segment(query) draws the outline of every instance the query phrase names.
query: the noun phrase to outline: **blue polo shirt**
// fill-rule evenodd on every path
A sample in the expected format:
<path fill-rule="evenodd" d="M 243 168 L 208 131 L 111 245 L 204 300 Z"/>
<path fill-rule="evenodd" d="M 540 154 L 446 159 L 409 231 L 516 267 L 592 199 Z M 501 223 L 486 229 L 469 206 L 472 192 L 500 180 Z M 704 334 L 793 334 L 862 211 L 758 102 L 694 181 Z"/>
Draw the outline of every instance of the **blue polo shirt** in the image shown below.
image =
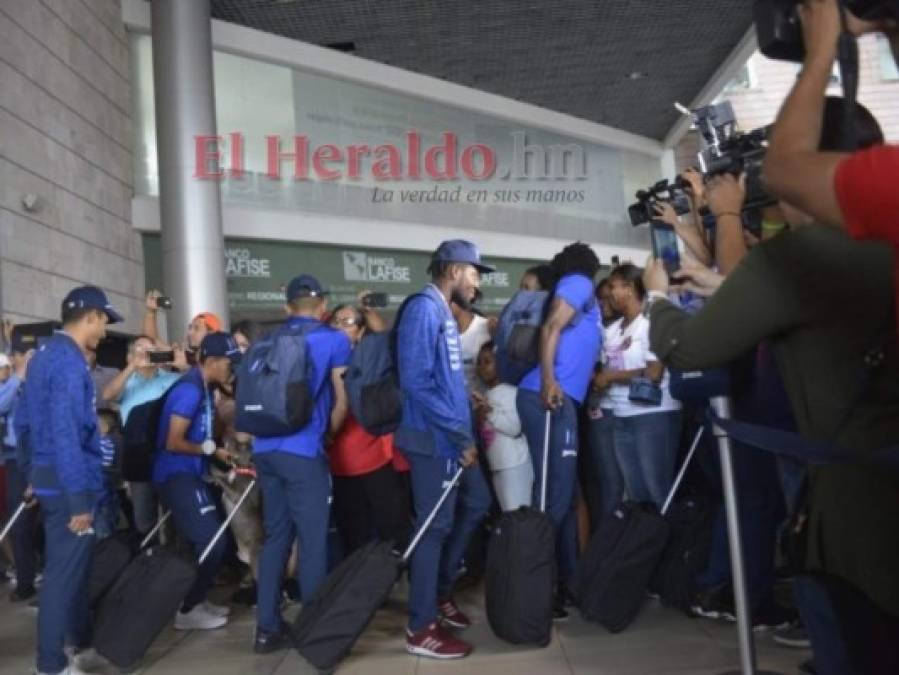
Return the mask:
<path fill-rule="evenodd" d="M 579 403 L 583 401 L 589 388 L 596 356 L 601 346 L 601 333 L 599 327 L 599 308 L 594 299 L 594 286 L 592 280 L 581 274 L 569 274 L 561 278 L 554 291 L 554 297 L 562 299 L 579 313 L 573 323 L 562 329 L 555 357 L 554 370 L 555 377 L 565 394 Z M 542 367 L 538 365 L 523 378 L 518 387 L 539 393 L 541 389 Z"/>
<path fill-rule="evenodd" d="M 163 483 L 175 474 L 186 473 L 202 477 L 206 469 L 207 457 L 200 455 L 191 455 L 171 451 L 166 448 L 172 415 L 191 420 L 185 437 L 189 442 L 200 444 L 211 436 L 214 414 L 211 389 L 205 386 L 199 368 L 194 367 L 184 375 L 168 394 L 162 408 L 157 443 L 157 452 L 154 459 L 153 478 L 154 483 Z"/>
<path fill-rule="evenodd" d="M 313 362 L 311 388 L 316 393 L 314 412 L 308 425 L 291 436 L 281 437 L 255 438 L 253 450 L 255 454 L 279 451 L 303 457 L 316 457 L 324 452 L 323 437 L 328 428 L 334 400 L 334 393 L 331 378 L 332 370 L 348 366 L 351 358 L 352 347 L 348 337 L 343 332 L 321 324 L 306 334 L 308 358 Z M 291 317 L 284 325 L 295 329 L 305 324 L 318 323 L 315 319 L 305 317 Z"/>

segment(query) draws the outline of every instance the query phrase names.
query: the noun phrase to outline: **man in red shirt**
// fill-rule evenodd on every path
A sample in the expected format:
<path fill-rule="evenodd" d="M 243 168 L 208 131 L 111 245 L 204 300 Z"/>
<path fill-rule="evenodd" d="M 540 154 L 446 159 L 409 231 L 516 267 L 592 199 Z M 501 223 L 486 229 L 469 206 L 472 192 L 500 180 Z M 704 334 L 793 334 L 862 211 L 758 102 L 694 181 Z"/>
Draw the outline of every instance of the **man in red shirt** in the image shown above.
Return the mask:
<path fill-rule="evenodd" d="M 792 204 L 814 217 L 816 222 L 844 227 L 856 238 L 875 238 L 888 240 L 899 247 L 899 146 L 881 146 L 852 154 L 819 152 L 817 148 L 822 129 L 822 110 L 835 59 L 841 27 L 840 11 L 837 0 L 807 0 L 800 9 L 806 52 L 803 68 L 777 119 L 764 166 L 763 176 L 768 190 L 775 196 Z M 896 20 L 874 22 L 861 20 L 849 14 L 847 20 L 849 30 L 855 35 L 876 32 L 886 32 L 899 63 L 899 31 Z M 899 1 L 894 14 L 899 18 Z"/>

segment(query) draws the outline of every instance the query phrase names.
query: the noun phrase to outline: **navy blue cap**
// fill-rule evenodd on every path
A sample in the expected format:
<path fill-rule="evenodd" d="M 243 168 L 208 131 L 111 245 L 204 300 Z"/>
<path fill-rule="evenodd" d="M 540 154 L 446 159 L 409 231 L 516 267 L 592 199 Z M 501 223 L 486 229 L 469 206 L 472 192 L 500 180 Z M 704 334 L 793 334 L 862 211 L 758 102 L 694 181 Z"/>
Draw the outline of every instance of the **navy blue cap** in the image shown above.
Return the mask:
<path fill-rule="evenodd" d="M 235 340 L 230 334 L 223 332 L 214 332 L 206 335 L 202 341 L 199 350 L 200 359 L 205 359 L 209 357 L 226 357 L 230 359 L 233 364 L 239 363 L 242 354 Z"/>
<path fill-rule="evenodd" d="M 474 243 L 464 240 L 449 240 L 442 242 L 432 257 L 432 262 L 465 263 L 473 265 L 480 273 L 491 273 L 495 271 L 494 267 L 482 263 L 479 251 Z"/>
<path fill-rule="evenodd" d="M 310 275 L 304 274 L 298 276 L 291 280 L 287 288 L 286 297 L 288 302 L 303 297 L 321 297 L 329 293 L 320 283 L 316 278 Z"/>
<path fill-rule="evenodd" d="M 62 307 L 63 311 L 74 309 L 95 309 L 105 313 L 110 324 L 120 323 L 125 320 L 115 309 L 109 301 L 106 295 L 100 288 L 93 286 L 83 286 L 74 289 L 65 297 Z"/>

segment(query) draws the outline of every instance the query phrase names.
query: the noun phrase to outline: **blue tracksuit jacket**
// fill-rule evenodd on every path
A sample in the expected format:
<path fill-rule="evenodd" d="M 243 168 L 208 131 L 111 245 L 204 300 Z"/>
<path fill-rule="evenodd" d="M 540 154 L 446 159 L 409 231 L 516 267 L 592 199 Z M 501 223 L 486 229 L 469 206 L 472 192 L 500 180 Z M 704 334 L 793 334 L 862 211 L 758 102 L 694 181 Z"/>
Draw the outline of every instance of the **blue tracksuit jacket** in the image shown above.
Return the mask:
<path fill-rule="evenodd" d="M 397 362 L 400 385 L 403 395 L 403 418 L 394 438 L 395 444 L 405 452 L 457 459 L 465 448 L 473 445 L 470 404 L 464 377 L 461 344 L 458 327 L 445 300 L 435 286 L 429 285 L 417 296 L 412 297 L 403 309 L 397 331 Z"/>
<path fill-rule="evenodd" d="M 95 405 L 95 390 L 86 360 L 75 342 L 65 332 L 58 332 L 40 348 L 29 363 L 27 381 L 23 389 L 14 421 L 18 439 L 18 453 L 20 465 L 39 496 L 64 495 L 71 514 L 90 513 L 103 489 L 102 457 Z"/>

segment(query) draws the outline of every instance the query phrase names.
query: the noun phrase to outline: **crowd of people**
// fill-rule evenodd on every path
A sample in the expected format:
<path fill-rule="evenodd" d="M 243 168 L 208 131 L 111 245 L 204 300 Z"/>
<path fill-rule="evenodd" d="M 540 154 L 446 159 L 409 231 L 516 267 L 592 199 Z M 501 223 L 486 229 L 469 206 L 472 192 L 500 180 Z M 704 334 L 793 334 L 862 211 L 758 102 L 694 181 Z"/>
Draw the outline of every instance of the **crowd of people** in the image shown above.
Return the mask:
<path fill-rule="evenodd" d="M 286 286 L 286 320 L 278 328 L 305 337 L 312 395 L 309 419 L 296 433 L 252 437 L 236 423 L 235 374 L 242 357 L 266 336 L 262 327 L 244 321 L 227 332 L 218 316 L 204 311 L 190 321 L 183 344 L 165 344 L 158 331 L 159 292 L 149 293 L 142 334 L 130 342 L 126 367 L 119 372 L 96 365 L 96 350 L 108 326 L 122 319 L 100 288 L 77 287 L 62 300 L 62 329 L 44 343 L 4 322 L 7 354 L 0 356 L 0 406 L 8 517 L 23 499 L 27 506 L 0 553 L 9 562 L 10 601 L 38 605 L 38 673 L 81 672 L 95 666 L 87 589 L 95 543 L 126 530 L 145 537 L 168 512 L 172 522 L 155 536 L 199 554 L 212 543 L 225 514 L 237 508 L 235 477 L 250 472 L 258 486 L 232 523 L 232 537 L 217 539 L 174 619 L 175 630 L 212 630 L 226 625 L 232 608 L 209 601 L 210 589 L 228 579 L 238 587 L 231 604 L 256 605 L 255 652 L 268 653 L 292 644 L 282 610 L 284 595 L 308 604 L 339 560 L 375 539 L 402 547 L 420 530 L 460 465 L 467 468 L 410 556 L 406 648 L 411 654 L 442 659 L 467 657 L 473 647 L 459 635 L 472 622 L 453 598 L 456 585 L 479 566 L 478 535 L 499 513 L 541 505 L 541 485 L 546 484 L 545 511 L 554 525 L 558 575 L 554 619 L 566 620 L 581 554 L 623 499 L 663 507 L 696 430 L 709 425 L 706 404 L 674 395 L 672 379 L 678 372 L 727 368 L 735 419 L 782 434 L 775 439 L 804 438 L 808 451 L 846 449 L 841 462 L 818 463 L 776 453 L 734 430 L 734 461 L 752 624 L 786 646 L 812 647 L 806 671 L 833 675 L 899 673 L 899 551 L 892 514 L 899 516 L 899 482 L 886 452 L 899 438 L 899 361 L 894 290 L 894 249 L 866 238 L 895 240 L 896 190 L 866 169 L 895 166 L 896 149 L 885 146 L 876 120 L 861 106 L 823 97 L 841 25 L 835 0 L 813 0 L 802 10 L 808 61 L 777 123 L 764 171 L 768 189 L 781 200 L 764 209 L 761 238 L 743 228 L 745 187 L 736 177 L 685 172 L 692 209 L 684 218 L 660 203 L 657 216 L 675 227 L 686 247 L 680 270 L 669 275 L 661 261 L 617 264 L 606 275 L 590 246 L 574 242 L 520 279 L 521 291 L 548 293 L 537 337 L 539 360 L 516 382 L 500 376 L 498 319 L 478 310 L 480 274 L 492 271 L 470 241 L 446 240 L 432 253 L 429 285 L 406 300 L 392 322 L 364 302 L 329 307 L 327 287 L 303 273 Z M 708 433 L 682 489 L 713 504 L 702 559 L 685 587 L 690 614 L 716 620 L 736 620 L 715 438 Z M 345 381 L 355 353 L 372 335 L 391 331 L 395 366 L 402 397 L 401 423 L 392 434 L 373 434 L 354 416 Z M 136 409 L 161 400 L 150 479 L 122 480 L 123 431 Z M 839 153 L 847 127 L 854 127 L 861 152 Z M 881 192 L 861 203 L 861 179 Z M 856 33 L 884 27 L 852 21 Z"/>

